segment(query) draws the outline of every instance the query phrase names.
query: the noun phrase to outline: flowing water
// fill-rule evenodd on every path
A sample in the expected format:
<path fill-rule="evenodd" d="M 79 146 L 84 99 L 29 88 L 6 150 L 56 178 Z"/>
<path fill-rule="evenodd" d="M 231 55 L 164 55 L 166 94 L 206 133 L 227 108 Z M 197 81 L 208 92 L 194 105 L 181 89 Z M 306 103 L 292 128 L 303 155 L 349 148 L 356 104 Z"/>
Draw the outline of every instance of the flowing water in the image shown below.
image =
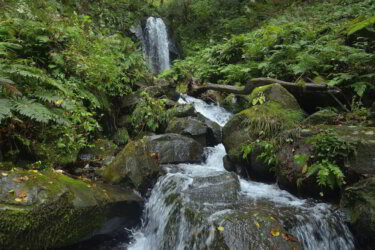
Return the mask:
<path fill-rule="evenodd" d="M 283 223 L 287 230 L 299 239 L 304 248 L 314 250 L 355 249 L 353 237 L 344 222 L 342 214 L 334 209 L 331 205 L 310 200 L 300 199 L 292 195 L 286 191 L 280 190 L 276 184 L 272 185 L 246 180 L 240 178 L 238 190 L 231 191 L 235 185 L 230 183 L 235 177 L 224 169 L 222 159 L 226 154 L 224 146 L 221 144 L 214 147 L 206 148 L 205 152 L 207 157 L 206 162 L 201 164 L 179 164 L 175 166 L 166 166 L 167 174 L 160 178 L 155 186 L 145 207 L 143 226 L 137 231 L 133 232 L 133 238 L 132 243 L 122 246 L 130 250 L 159 249 L 215 249 L 210 247 L 214 240 L 214 230 L 204 229 L 210 232 L 199 242 L 194 241 L 192 233 L 195 229 L 191 225 L 189 218 L 179 211 L 188 209 L 181 205 L 181 200 L 186 204 L 193 204 L 195 211 L 201 211 L 208 216 L 205 224 L 213 222 L 218 218 L 223 215 L 232 213 L 236 208 L 235 204 L 246 202 L 247 206 L 264 208 L 274 212 L 280 217 L 287 218 Z M 218 106 L 206 104 L 202 101 L 183 95 L 179 103 L 192 103 L 197 111 L 222 126 L 230 119 L 230 114 Z M 189 194 L 175 200 L 170 198 L 181 194 Z M 242 247 L 233 243 L 233 249 L 241 249 Z M 194 196 L 197 190 L 204 190 L 198 193 L 198 197 Z M 228 196 L 220 191 L 227 190 Z M 172 224 L 174 220 L 179 222 Z M 211 229 L 215 229 L 212 224 Z M 203 202 L 194 202 L 198 200 Z"/>
<path fill-rule="evenodd" d="M 157 74 L 162 72 L 170 68 L 170 63 L 168 43 L 168 38 L 166 26 L 162 19 L 154 17 L 148 17 L 146 24 L 145 33 L 146 53 L 148 58 L 149 64 L 152 70 L 152 72 Z"/>

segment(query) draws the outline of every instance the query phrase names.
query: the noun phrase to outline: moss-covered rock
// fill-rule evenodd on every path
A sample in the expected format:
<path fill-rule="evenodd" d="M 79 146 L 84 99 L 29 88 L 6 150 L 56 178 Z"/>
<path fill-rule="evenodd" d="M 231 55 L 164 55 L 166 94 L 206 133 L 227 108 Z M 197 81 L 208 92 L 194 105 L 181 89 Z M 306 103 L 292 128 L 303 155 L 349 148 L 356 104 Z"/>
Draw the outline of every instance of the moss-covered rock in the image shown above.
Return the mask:
<path fill-rule="evenodd" d="M 115 160 L 101 171 L 102 176 L 108 181 L 112 183 L 120 183 L 125 182 L 128 184 L 133 185 L 142 192 L 153 185 L 160 173 L 159 155 L 149 147 L 147 137 L 143 139 L 129 142 L 121 152 L 117 155 Z"/>
<path fill-rule="evenodd" d="M 228 123 L 223 127 L 223 143 L 228 153 L 229 159 L 235 163 L 244 165 L 247 170 L 246 172 L 252 173 L 251 162 L 243 160 L 243 146 L 254 141 L 260 137 L 271 138 L 276 137 L 279 132 L 296 127 L 303 118 L 303 112 L 300 108 L 295 98 L 284 88 L 278 84 L 273 84 L 256 88 L 249 97 L 249 101 L 256 100 L 254 103 L 260 101 L 262 104 L 253 106 L 234 115 Z M 266 171 L 261 172 L 268 172 L 269 166 L 262 164 L 261 168 L 265 167 Z M 262 163 L 257 162 L 258 165 Z"/>
<path fill-rule="evenodd" d="M 323 136 L 328 131 L 332 131 L 338 139 L 344 142 L 349 143 L 355 148 L 355 154 L 343 156 L 341 160 L 336 162 L 343 171 L 346 176 L 345 181 L 350 184 L 358 180 L 361 175 L 375 174 L 375 128 L 369 127 L 343 126 L 321 125 L 298 131 L 299 136 L 295 138 L 293 142 L 289 143 L 285 143 L 278 154 L 278 164 L 276 168 L 276 172 L 279 185 L 284 188 L 288 189 L 293 192 L 297 192 L 303 195 L 319 197 L 322 191 L 327 196 L 332 196 L 337 198 L 339 194 L 339 190 L 332 190 L 327 187 L 319 186 L 316 180 L 316 176 L 312 176 L 307 178 L 301 165 L 296 163 L 295 158 L 296 155 L 301 155 L 314 156 L 314 145 L 311 144 L 312 139 L 318 136 Z M 341 150 L 337 147 L 336 151 Z"/>
<path fill-rule="evenodd" d="M 131 191 L 112 186 L 73 179 L 53 171 L 27 171 L 15 169 L 11 171 L 1 171 L 0 178 L 0 244 L 2 249 L 46 249 L 66 246 L 91 237 L 99 233 L 107 233 L 118 228 L 126 222 L 132 225 L 140 215 L 142 199 Z"/>
<path fill-rule="evenodd" d="M 321 125 L 319 124 L 333 125 L 335 121 L 339 118 L 337 113 L 333 111 L 326 109 L 327 110 L 322 110 L 314 113 L 308 117 L 304 120 L 303 120 L 302 124 L 311 125 Z"/>
<path fill-rule="evenodd" d="M 175 107 L 174 114 L 175 117 L 183 117 L 194 116 L 195 114 L 195 109 L 193 105 L 191 104 L 180 104 Z"/>
<path fill-rule="evenodd" d="M 125 127 L 117 130 L 116 132 L 112 137 L 113 142 L 118 145 L 120 146 L 125 145 L 127 144 L 129 139 L 129 135 L 128 131 Z"/>
<path fill-rule="evenodd" d="M 350 222 L 354 230 L 356 237 L 362 245 L 367 246 L 372 246 L 375 239 L 375 179 L 373 176 L 372 178 L 366 179 L 359 182 L 350 187 L 346 188 L 342 195 L 340 206 L 349 214 Z M 366 249 L 371 249 L 369 248 L 363 248 Z"/>

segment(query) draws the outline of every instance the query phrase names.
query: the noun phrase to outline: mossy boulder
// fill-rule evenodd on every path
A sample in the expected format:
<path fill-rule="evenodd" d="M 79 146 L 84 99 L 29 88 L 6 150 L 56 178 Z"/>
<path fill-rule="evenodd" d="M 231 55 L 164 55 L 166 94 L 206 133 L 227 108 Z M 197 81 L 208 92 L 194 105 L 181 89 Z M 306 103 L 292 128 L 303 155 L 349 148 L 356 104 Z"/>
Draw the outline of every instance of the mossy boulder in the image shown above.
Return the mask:
<path fill-rule="evenodd" d="M 183 118 L 174 118 L 168 122 L 168 126 L 165 133 L 175 133 L 190 137 L 199 142 L 203 146 L 211 146 L 215 145 L 216 140 L 215 140 L 213 132 L 206 124 L 199 120 L 191 117 L 187 117 Z"/>
<path fill-rule="evenodd" d="M 213 136 L 212 140 L 213 141 L 208 144 L 210 145 L 216 145 L 222 143 L 222 127 L 217 123 L 209 119 L 202 115 L 203 114 L 198 113 L 195 118 L 201 121 L 208 127 L 209 133 Z"/>
<path fill-rule="evenodd" d="M 140 216 L 142 208 L 142 199 L 132 191 L 112 186 L 73 179 L 51 170 L 40 172 L 34 170 L 28 171 L 14 169 L 10 171 L 0 171 L 0 244 L 2 249 L 47 249 L 67 246 L 89 238 L 97 234 L 105 234 L 115 230 L 122 226 L 134 226 Z"/>
<path fill-rule="evenodd" d="M 283 130 L 294 128 L 302 121 L 304 115 L 295 98 L 284 88 L 278 84 L 272 84 L 256 88 L 249 97 L 249 101 L 255 100 L 259 100 L 262 104 L 253 106 L 238 113 L 233 116 L 223 129 L 223 143 L 228 153 L 229 159 L 237 164 L 242 164 L 247 170 L 243 172 L 249 172 L 257 177 L 251 167 L 251 160 L 243 161 L 243 146 L 249 143 L 253 142 L 261 136 L 268 138 L 274 137 Z M 268 173 L 269 166 L 258 161 L 255 163 L 262 165 L 257 167 L 263 173 Z M 256 159 L 256 154 L 251 158 Z M 269 175 L 264 177 L 269 178 Z M 260 151 L 256 153 L 262 153 Z"/>
<path fill-rule="evenodd" d="M 153 185 L 161 171 L 159 157 L 156 152 L 149 148 L 147 136 L 143 139 L 129 142 L 121 152 L 117 154 L 115 160 L 108 166 L 104 167 L 101 173 L 105 180 L 116 184 L 121 183 L 125 183 L 133 186 L 142 192 L 145 191 Z"/>
<path fill-rule="evenodd" d="M 123 128 L 119 128 L 116 132 L 112 137 L 113 142 L 117 145 L 120 146 L 126 145 L 127 144 L 129 139 L 129 135 L 128 131 L 125 127 Z"/>
<path fill-rule="evenodd" d="M 309 125 L 318 125 L 323 124 L 328 125 L 332 125 L 338 120 L 339 116 L 336 112 L 326 109 L 328 110 L 321 110 L 314 113 L 310 115 L 310 116 L 303 120 L 302 124 Z"/>
<path fill-rule="evenodd" d="M 335 161 L 343 171 L 346 176 L 345 181 L 350 184 L 355 182 L 363 175 L 375 175 L 375 128 L 371 127 L 342 126 L 326 125 L 322 125 L 300 130 L 294 134 L 298 135 L 293 142 L 285 143 L 278 153 L 278 164 L 275 169 L 279 185 L 283 188 L 287 189 L 292 192 L 297 192 L 302 195 L 320 197 L 320 193 L 323 192 L 325 196 L 337 198 L 339 194 L 339 189 L 333 190 L 327 187 L 321 186 L 317 184 L 316 176 L 312 176 L 307 178 L 301 165 L 296 163 L 295 158 L 296 155 L 303 155 L 314 156 L 314 145 L 311 144 L 312 139 L 321 136 L 330 131 L 339 139 L 344 142 L 349 143 L 354 147 L 356 153 L 340 157 L 345 160 Z M 341 149 L 335 149 L 336 151 Z"/>
<path fill-rule="evenodd" d="M 356 238 L 363 245 L 364 249 L 371 249 L 375 240 L 375 176 L 361 181 L 357 183 L 350 187 L 346 188 L 342 195 L 340 205 L 347 213 L 350 219 L 350 223 L 354 231 Z"/>
<path fill-rule="evenodd" d="M 191 104 L 178 104 L 174 109 L 174 113 L 173 113 L 175 117 L 183 117 L 194 116 L 195 114 L 195 109 L 193 105 Z"/>

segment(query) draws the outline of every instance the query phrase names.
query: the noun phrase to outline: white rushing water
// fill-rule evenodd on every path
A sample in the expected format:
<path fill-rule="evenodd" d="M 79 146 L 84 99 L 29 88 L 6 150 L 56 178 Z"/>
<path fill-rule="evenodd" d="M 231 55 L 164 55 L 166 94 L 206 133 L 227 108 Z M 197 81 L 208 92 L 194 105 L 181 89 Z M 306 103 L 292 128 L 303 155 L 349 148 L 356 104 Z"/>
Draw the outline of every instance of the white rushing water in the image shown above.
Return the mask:
<path fill-rule="evenodd" d="M 355 249 L 353 237 L 343 220 L 342 215 L 329 204 L 321 203 L 311 200 L 299 199 L 288 192 L 280 189 L 276 184 L 266 184 L 247 180 L 240 178 L 240 197 L 253 204 L 261 203 L 266 204 L 282 215 L 288 214 L 288 221 L 283 222 L 288 225 L 288 231 L 298 238 L 305 249 L 316 250 L 348 250 Z M 145 206 L 143 227 L 134 233 L 132 243 L 126 246 L 130 250 L 141 250 L 148 249 L 152 250 L 165 249 L 188 249 L 188 243 L 191 236 L 191 229 L 183 216 L 181 216 L 179 226 L 172 232 L 176 235 L 168 235 L 175 239 L 176 244 L 171 246 L 164 241 L 168 220 L 172 216 L 180 209 L 175 201 L 165 202 L 170 195 L 182 193 L 194 187 L 196 179 L 227 174 L 224 168 L 222 159 L 226 154 L 224 146 L 220 145 L 204 149 L 207 156 L 206 162 L 201 164 L 179 164 L 175 167 L 166 167 L 168 173 L 159 179 L 152 191 L 151 195 Z M 231 115 L 223 109 L 214 105 L 209 105 L 200 100 L 183 95 L 179 103 L 193 103 L 196 110 L 208 118 L 223 126 L 229 120 Z M 220 205 L 227 205 L 225 200 L 213 204 L 208 202 L 202 206 L 211 206 L 218 208 L 208 217 L 209 221 L 232 210 L 225 208 L 220 210 Z M 209 245 L 213 238 L 211 234 L 202 244 Z M 199 188 L 211 184 L 199 183 Z M 200 250 L 202 245 L 193 247 Z"/>
<path fill-rule="evenodd" d="M 152 72 L 157 74 L 162 72 L 170 68 L 170 63 L 168 43 L 168 38 L 166 26 L 162 19 L 154 17 L 149 17 L 146 22 L 145 35 L 146 49 L 146 53 L 148 58 L 149 64 L 152 70 Z"/>

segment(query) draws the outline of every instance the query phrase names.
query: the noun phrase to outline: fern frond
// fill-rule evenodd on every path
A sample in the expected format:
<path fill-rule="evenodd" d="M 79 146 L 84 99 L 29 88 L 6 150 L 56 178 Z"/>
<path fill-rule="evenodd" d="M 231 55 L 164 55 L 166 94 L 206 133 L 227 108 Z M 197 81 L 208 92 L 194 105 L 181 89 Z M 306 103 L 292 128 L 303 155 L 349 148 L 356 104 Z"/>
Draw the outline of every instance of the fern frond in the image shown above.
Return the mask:
<path fill-rule="evenodd" d="M 18 95 L 22 95 L 22 94 L 17 88 L 15 85 L 15 83 L 9 79 L 8 78 L 0 77 L 0 85 L 2 85 L 9 93 Z"/>
<path fill-rule="evenodd" d="M 12 108 L 12 103 L 7 99 L 0 99 L 0 125 L 2 121 L 2 120 L 12 116 L 11 110 Z"/>
<path fill-rule="evenodd" d="M 22 97 L 24 98 L 20 98 L 12 100 L 12 105 L 14 110 L 21 114 L 34 120 L 43 123 L 47 123 L 51 121 L 56 121 L 56 115 L 54 114 L 47 108 L 43 105 L 39 103 L 37 103 L 33 100 Z"/>

